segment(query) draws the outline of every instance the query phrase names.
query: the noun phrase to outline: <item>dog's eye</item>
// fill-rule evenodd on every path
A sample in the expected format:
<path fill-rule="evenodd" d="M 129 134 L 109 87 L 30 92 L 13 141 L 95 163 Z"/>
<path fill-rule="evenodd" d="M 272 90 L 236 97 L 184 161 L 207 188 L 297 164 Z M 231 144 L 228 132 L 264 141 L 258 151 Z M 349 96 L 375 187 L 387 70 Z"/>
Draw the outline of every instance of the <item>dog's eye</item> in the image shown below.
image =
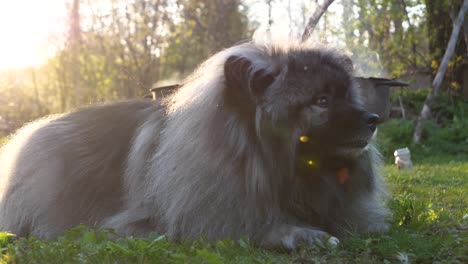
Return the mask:
<path fill-rule="evenodd" d="M 329 106 L 329 100 L 328 96 L 322 95 L 324 96 L 320 96 L 316 101 L 316 105 L 322 108 L 328 108 Z"/>

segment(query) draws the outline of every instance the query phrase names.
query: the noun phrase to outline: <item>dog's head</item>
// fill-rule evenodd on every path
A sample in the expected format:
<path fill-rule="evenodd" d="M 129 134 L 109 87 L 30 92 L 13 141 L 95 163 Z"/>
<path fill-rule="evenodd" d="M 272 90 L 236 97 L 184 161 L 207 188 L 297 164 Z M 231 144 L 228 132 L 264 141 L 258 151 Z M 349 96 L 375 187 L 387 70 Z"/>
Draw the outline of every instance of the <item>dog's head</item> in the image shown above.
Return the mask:
<path fill-rule="evenodd" d="M 226 61 L 224 68 L 227 104 L 237 105 L 237 111 L 255 122 L 258 136 L 263 137 L 269 137 L 269 144 L 280 144 L 284 143 L 294 147 L 296 156 L 316 159 L 333 157 L 346 158 L 354 158 L 360 155 L 366 148 L 375 132 L 378 119 L 378 115 L 364 111 L 360 105 L 351 74 L 352 64 L 348 58 L 335 52 L 312 49 L 295 49 L 286 51 L 273 52 L 261 62 L 243 55 L 232 55 Z"/>

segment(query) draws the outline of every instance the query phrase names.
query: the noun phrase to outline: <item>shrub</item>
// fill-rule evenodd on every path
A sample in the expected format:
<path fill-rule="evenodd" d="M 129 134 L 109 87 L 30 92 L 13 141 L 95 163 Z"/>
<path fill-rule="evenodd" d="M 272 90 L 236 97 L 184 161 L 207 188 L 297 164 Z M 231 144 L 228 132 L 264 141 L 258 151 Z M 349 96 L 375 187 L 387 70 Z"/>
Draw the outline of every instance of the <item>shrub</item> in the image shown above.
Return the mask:
<path fill-rule="evenodd" d="M 423 131 L 421 144 L 416 146 L 412 145 L 412 135 L 416 118 L 418 116 L 426 96 L 429 90 L 410 91 L 408 90 L 402 90 L 393 94 L 391 99 L 395 102 L 399 94 L 402 97 L 409 119 L 392 119 L 380 126 L 377 142 L 386 162 L 393 162 L 393 151 L 398 148 L 409 147 L 411 151 L 413 158 L 417 160 L 433 159 L 435 155 L 446 154 L 457 156 L 468 156 L 468 102 L 460 98 L 455 98 L 451 99 L 447 96 L 443 94 L 439 95 L 434 102 L 432 109 L 432 119 L 426 122 Z"/>
<path fill-rule="evenodd" d="M 409 120 L 399 119 L 390 119 L 387 123 L 383 124 L 379 127 L 377 139 L 377 143 L 382 154 L 386 162 L 393 162 L 393 153 L 396 149 L 410 146 L 411 144 L 412 134 L 414 126 L 413 122 Z"/>

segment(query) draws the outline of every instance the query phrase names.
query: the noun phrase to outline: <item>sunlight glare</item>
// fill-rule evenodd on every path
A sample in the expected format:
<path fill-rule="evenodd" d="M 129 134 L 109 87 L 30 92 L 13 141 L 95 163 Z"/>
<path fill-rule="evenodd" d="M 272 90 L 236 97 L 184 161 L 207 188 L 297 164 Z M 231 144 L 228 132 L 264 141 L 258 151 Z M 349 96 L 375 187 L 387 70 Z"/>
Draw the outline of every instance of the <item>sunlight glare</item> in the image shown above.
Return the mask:
<path fill-rule="evenodd" d="M 15 1 L 0 1 L 0 34 L 1 38 L 0 45 L 0 70 L 15 68 L 21 68 L 33 66 L 38 66 L 44 63 L 48 57 L 53 56 L 53 50 L 50 44 L 50 36 L 59 36 L 62 34 L 66 18 L 66 10 L 65 1 L 61 0 L 46 0 L 42 1 L 32 0 L 17 0 Z"/>

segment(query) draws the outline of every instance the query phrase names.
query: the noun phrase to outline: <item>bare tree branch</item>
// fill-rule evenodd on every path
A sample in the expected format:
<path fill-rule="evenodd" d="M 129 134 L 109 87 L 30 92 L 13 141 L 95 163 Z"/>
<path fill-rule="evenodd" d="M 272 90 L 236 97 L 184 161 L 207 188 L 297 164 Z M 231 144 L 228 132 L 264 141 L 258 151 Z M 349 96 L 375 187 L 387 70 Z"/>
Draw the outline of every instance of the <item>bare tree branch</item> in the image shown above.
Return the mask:
<path fill-rule="evenodd" d="M 304 42 L 308 40 L 316 26 L 318 22 L 323 15 L 331 4 L 335 1 L 333 0 L 325 0 L 323 4 L 318 6 L 314 13 L 313 14 L 310 18 L 304 31 L 302 37 L 302 42 Z"/>
<path fill-rule="evenodd" d="M 465 20 L 463 24 L 463 31 L 464 33 L 465 45 L 468 53 L 468 20 Z"/>
<path fill-rule="evenodd" d="M 463 23 L 462 28 L 464 35 L 465 44 L 467 52 L 468 52 L 468 20 L 464 20 Z M 450 12 L 449 10 L 449 14 L 453 24 L 455 25 L 456 21 L 456 12 L 454 8 L 451 8 Z"/>
<path fill-rule="evenodd" d="M 428 95 L 424 103 L 423 108 L 418 119 L 413 136 L 413 143 L 419 143 L 421 139 L 422 129 L 425 121 L 430 118 L 431 111 L 430 109 L 432 105 L 433 101 L 437 94 L 442 82 L 448 66 L 448 64 L 453 55 L 458 37 L 460 32 L 461 27 L 463 23 L 465 15 L 468 9 L 468 0 L 464 0 L 457 17 L 448 45 L 441 63 L 432 84 L 432 90 Z"/>

